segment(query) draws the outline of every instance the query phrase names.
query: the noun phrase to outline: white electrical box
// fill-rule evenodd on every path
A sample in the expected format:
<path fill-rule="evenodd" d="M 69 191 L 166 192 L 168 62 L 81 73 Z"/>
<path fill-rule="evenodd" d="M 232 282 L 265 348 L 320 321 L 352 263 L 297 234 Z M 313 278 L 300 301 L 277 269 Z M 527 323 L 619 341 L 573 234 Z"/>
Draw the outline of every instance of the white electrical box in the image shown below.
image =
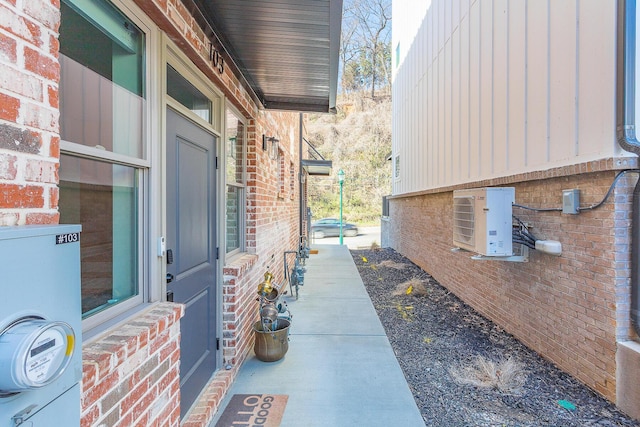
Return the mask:
<path fill-rule="evenodd" d="M 453 198 L 453 244 L 457 247 L 474 252 L 484 256 L 513 256 L 512 237 L 512 205 L 515 201 L 515 189 L 511 187 L 489 187 L 454 191 Z"/>

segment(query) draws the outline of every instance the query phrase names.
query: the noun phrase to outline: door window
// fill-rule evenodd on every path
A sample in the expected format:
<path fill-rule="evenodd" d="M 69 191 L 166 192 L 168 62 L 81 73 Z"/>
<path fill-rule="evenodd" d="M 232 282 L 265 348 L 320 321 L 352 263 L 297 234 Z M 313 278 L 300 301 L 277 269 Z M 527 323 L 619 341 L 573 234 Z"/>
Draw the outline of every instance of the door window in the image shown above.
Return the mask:
<path fill-rule="evenodd" d="M 167 64 L 167 94 L 201 118 L 211 124 L 212 114 L 212 101 L 192 84 L 182 76 L 171 66 Z"/>

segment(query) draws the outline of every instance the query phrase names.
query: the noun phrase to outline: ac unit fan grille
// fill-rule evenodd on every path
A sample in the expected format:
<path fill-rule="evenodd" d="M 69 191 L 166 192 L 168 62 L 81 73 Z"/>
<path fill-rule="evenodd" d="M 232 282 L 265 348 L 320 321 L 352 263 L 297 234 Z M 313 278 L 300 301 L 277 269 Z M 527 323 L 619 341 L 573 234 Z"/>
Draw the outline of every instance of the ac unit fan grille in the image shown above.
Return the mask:
<path fill-rule="evenodd" d="M 473 246 L 475 243 L 475 232 L 474 228 L 475 220 L 474 216 L 475 212 L 474 206 L 475 202 L 473 196 L 468 196 L 464 197 L 455 197 L 453 209 L 454 211 L 454 241 Z"/>

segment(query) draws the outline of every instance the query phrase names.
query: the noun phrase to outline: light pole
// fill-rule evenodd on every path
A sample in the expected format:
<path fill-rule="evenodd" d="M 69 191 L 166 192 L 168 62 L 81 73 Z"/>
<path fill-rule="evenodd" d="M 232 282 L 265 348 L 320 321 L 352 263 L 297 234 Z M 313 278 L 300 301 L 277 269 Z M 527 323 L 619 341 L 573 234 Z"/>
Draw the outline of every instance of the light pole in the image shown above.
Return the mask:
<path fill-rule="evenodd" d="M 340 225 L 339 244 L 343 246 L 343 186 L 345 174 L 343 170 L 341 169 L 340 169 L 337 175 L 338 177 L 338 181 L 340 185 Z"/>

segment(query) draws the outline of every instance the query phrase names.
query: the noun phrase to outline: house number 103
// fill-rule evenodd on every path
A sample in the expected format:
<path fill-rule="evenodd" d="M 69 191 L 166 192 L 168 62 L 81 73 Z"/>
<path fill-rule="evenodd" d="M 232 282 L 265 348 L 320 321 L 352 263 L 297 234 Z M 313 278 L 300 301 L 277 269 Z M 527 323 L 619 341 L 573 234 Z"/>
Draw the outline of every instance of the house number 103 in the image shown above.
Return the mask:
<path fill-rule="evenodd" d="M 209 59 L 211 62 L 213 66 L 220 74 L 224 74 L 224 60 L 221 54 L 213 45 L 213 43 L 210 43 L 209 55 Z"/>

